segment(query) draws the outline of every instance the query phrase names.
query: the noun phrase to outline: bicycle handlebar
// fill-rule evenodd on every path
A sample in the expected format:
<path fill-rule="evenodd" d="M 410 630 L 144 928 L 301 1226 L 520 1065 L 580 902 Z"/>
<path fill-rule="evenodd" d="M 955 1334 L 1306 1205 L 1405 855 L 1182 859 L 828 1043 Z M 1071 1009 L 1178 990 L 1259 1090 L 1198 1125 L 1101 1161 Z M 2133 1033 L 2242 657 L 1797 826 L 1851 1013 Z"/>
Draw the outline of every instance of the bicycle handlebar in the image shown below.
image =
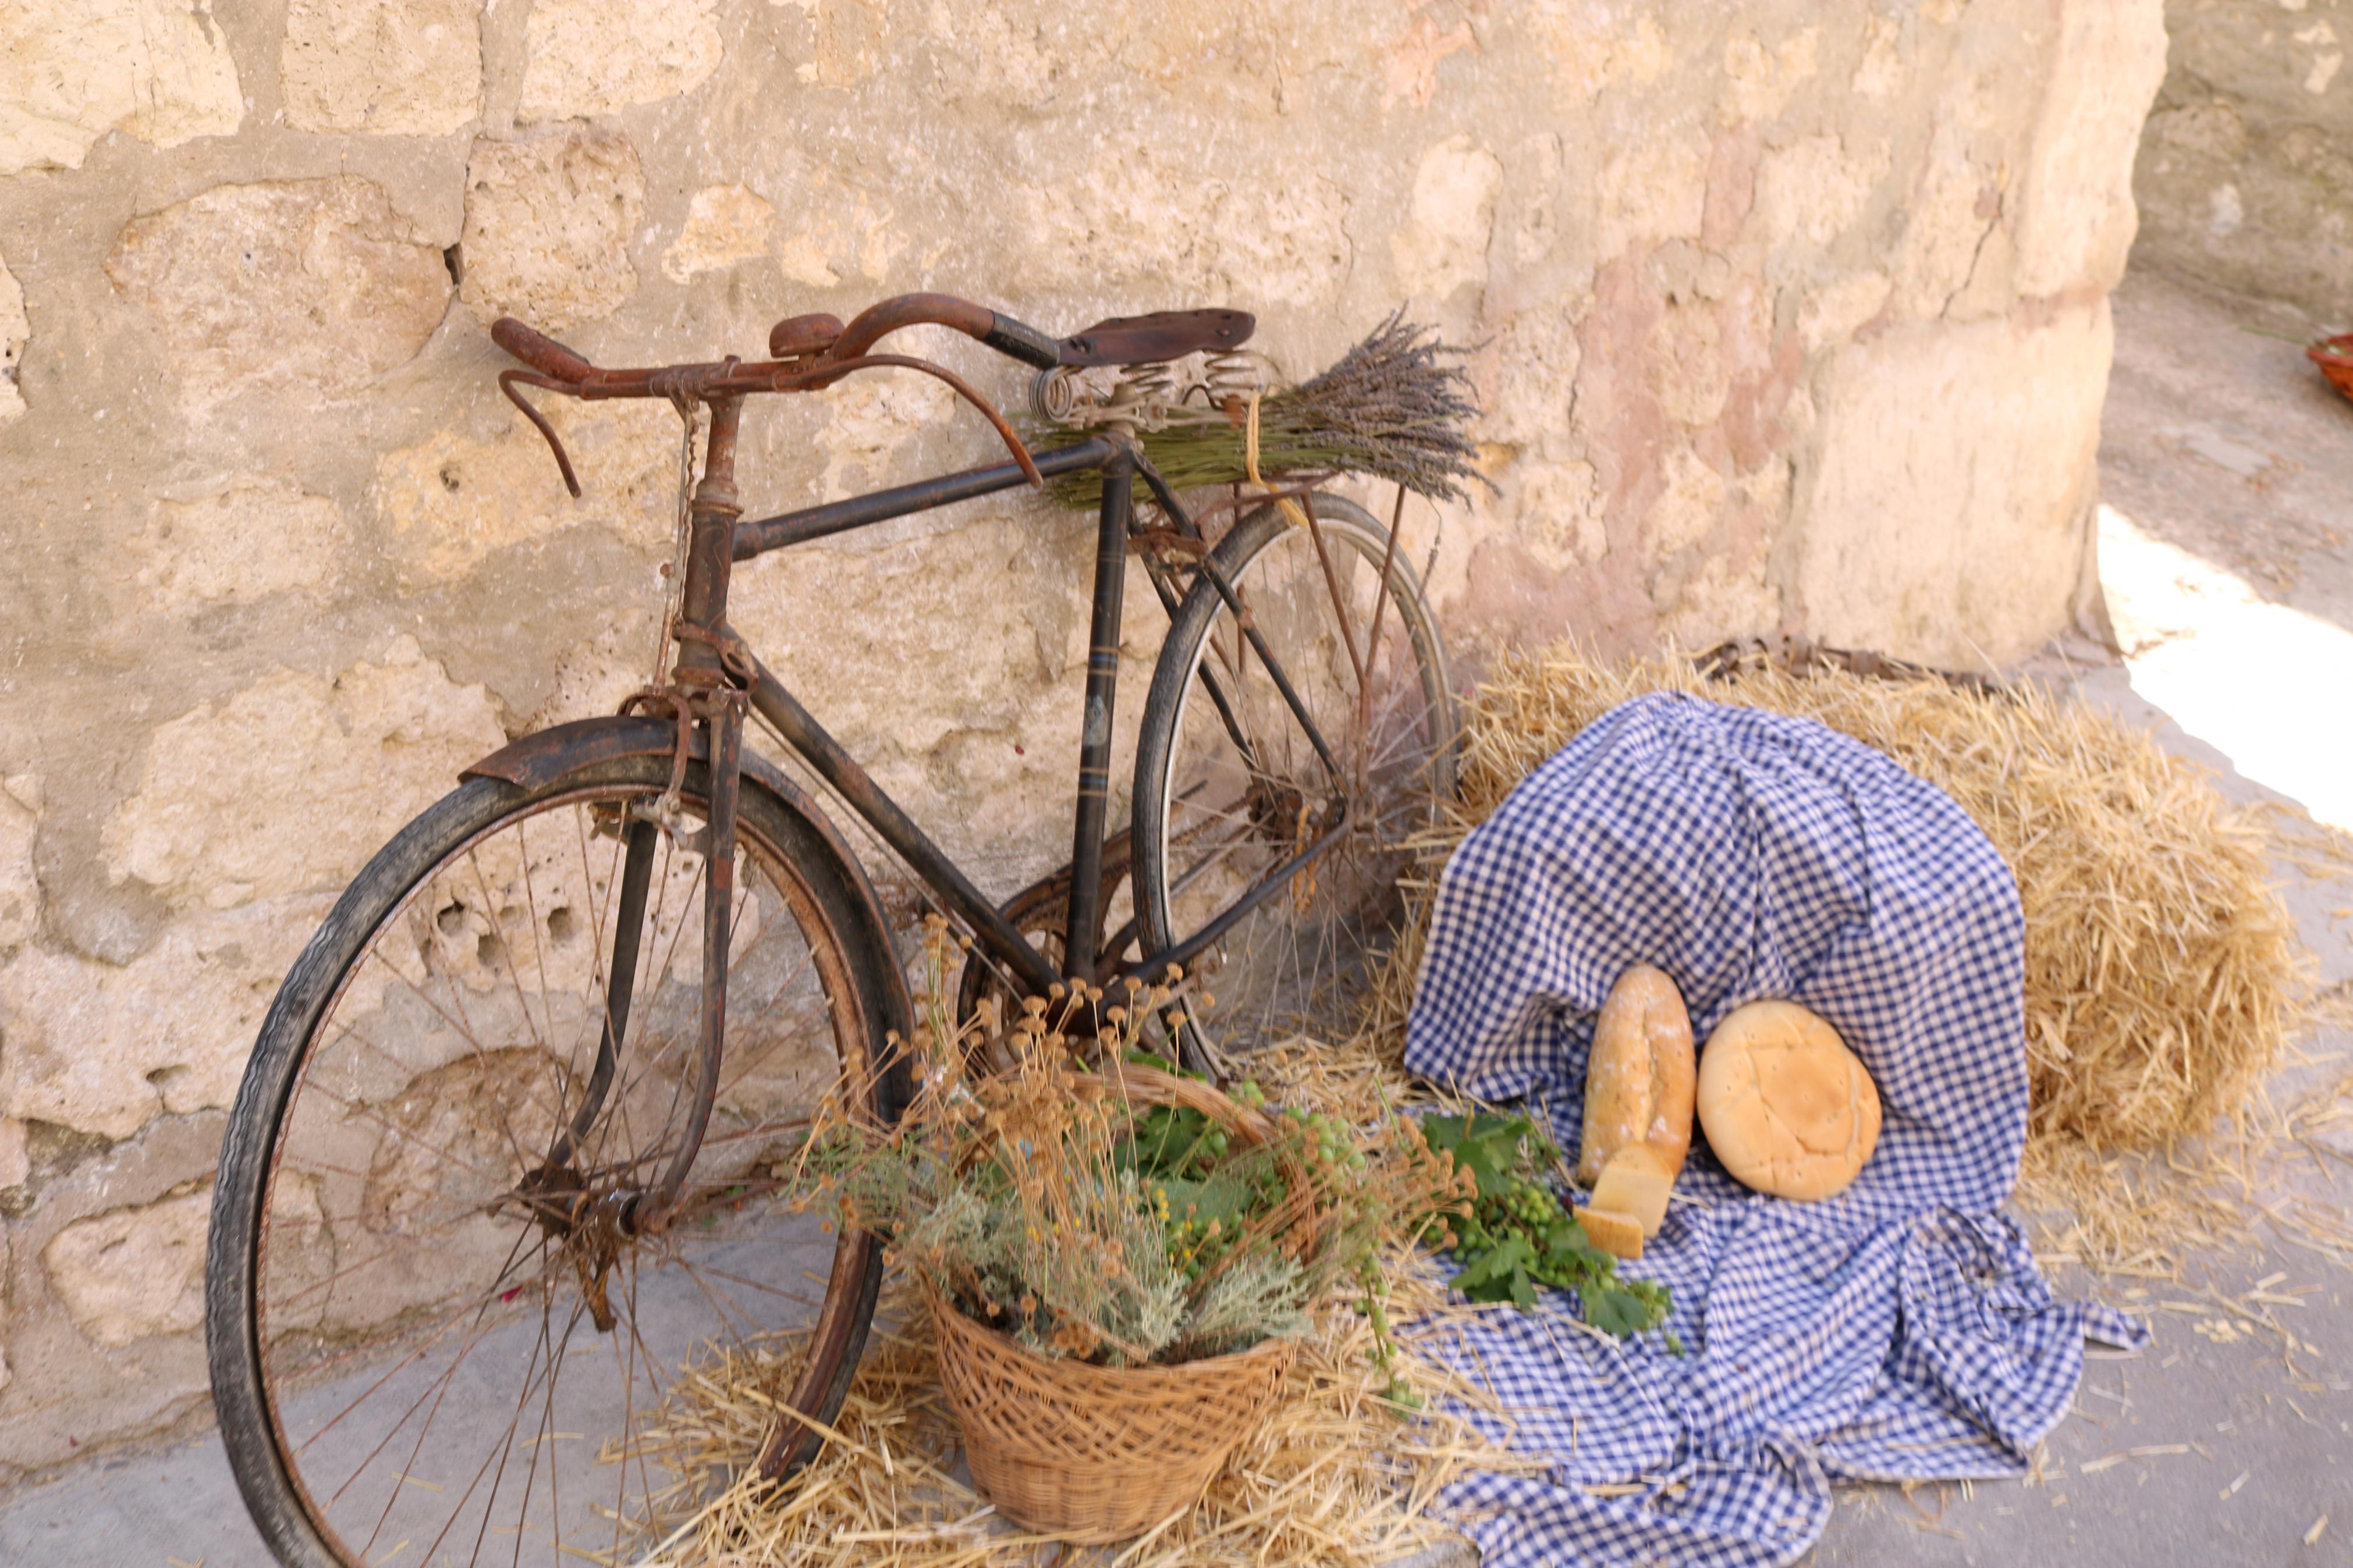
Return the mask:
<path fill-rule="evenodd" d="M 583 398 L 737 396 L 754 393 L 821 390 L 857 370 L 893 366 L 917 370 L 939 379 L 986 416 L 1031 484 L 1045 482 L 1025 444 L 998 410 L 955 373 L 922 359 L 869 352 L 880 339 L 904 327 L 932 323 L 955 329 L 1007 355 L 1043 368 L 1060 364 L 1063 346 L 1018 321 L 948 295 L 917 293 L 883 300 L 844 326 L 828 315 L 806 315 L 779 321 L 770 335 L 771 362 L 746 363 L 732 357 L 712 363 L 633 368 L 600 368 L 580 354 L 512 317 L 501 317 L 490 329 L 496 345 L 529 368 L 501 373 L 501 388 L 547 440 L 571 494 L 578 498 L 581 489 L 555 429 L 515 388 L 518 381 Z"/>
<path fill-rule="evenodd" d="M 881 338 L 904 327 L 932 323 L 955 330 L 1004 354 L 1042 369 L 1053 369 L 1061 363 L 1062 350 L 1057 342 L 1041 331 L 1007 315 L 955 297 L 934 293 L 913 293 L 881 301 L 857 316 L 831 344 L 827 357 L 839 360 L 864 354 Z M 785 322 L 771 336 L 771 352 L 779 352 L 777 339 L 792 322 Z"/>
<path fill-rule="evenodd" d="M 598 373 L 586 358 L 513 318 L 501 316 L 491 328 L 491 340 L 509 354 L 541 374 L 564 382 L 585 382 Z"/>
<path fill-rule="evenodd" d="M 1043 332 L 1003 313 L 945 294 L 914 293 L 881 301 L 860 314 L 845 327 L 829 315 L 804 315 L 779 321 L 770 334 L 769 348 L 777 363 L 742 367 L 749 374 L 786 369 L 802 374 L 862 358 L 881 338 L 907 327 L 929 323 L 951 328 L 1011 358 L 1046 370 L 1058 366 L 1064 357 L 1061 345 Z M 659 395 L 660 369 L 601 369 L 579 353 L 512 317 L 501 317 L 490 330 L 494 343 L 532 370 L 574 392 L 615 396 Z"/>

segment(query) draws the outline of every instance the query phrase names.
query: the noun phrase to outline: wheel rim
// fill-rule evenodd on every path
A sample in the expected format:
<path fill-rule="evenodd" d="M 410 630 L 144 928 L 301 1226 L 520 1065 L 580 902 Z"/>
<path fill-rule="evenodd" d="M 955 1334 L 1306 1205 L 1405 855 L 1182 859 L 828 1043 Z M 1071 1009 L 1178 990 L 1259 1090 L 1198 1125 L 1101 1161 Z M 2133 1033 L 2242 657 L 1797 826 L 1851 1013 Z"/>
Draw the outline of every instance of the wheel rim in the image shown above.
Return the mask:
<path fill-rule="evenodd" d="M 1353 1024 L 1369 952 L 1385 939 L 1397 911 L 1395 885 L 1409 837 L 1429 823 L 1453 786 L 1453 714 L 1442 655 L 1404 562 L 1393 560 L 1377 638 L 1369 630 L 1388 541 L 1373 525 L 1333 514 L 1326 501 L 1317 519 L 1324 552 L 1305 529 L 1275 525 L 1231 578 L 1254 627 L 1282 665 L 1359 800 L 1332 845 L 1287 888 L 1274 893 L 1195 963 L 1218 1003 L 1187 1018 L 1190 1031 L 1227 1053 L 1245 1052 L 1292 1032 L 1344 1029 Z M 1330 776 L 1225 604 L 1219 603 L 1184 671 L 1159 790 L 1154 942 L 1163 946 L 1198 930 L 1265 874 L 1310 847 L 1330 826 Z M 1245 755 L 1201 679 L 1205 666 L 1219 675 L 1251 755 Z M 1350 616 L 1347 633 L 1332 612 L 1335 580 Z M 1369 658 L 1361 688 L 1356 666 Z"/>
<path fill-rule="evenodd" d="M 643 1437 L 681 1368 L 702 1354 L 749 1352 L 797 1325 L 838 1326 L 871 1244 L 841 1243 L 777 1202 L 778 1171 L 820 1098 L 862 1060 L 867 1025 L 839 942 L 788 859 L 744 824 L 730 952 L 730 1023 L 711 1125 L 671 1224 L 645 1235 L 628 1205 L 667 1163 L 687 1098 L 701 977 L 702 858 L 665 833 L 655 846 L 632 1005 L 615 1076 L 570 1162 L 550 1170 L 546 1158 L 591 1091 L 621 875 L 625 805 L 649 803 L 659 787 L 606 784 L 541 801 L 476 833 L 413 886 L 371 936 L 311 1029 L 264 1178 L 253 1292 L 259 1381 L 283 1468 L 322 1537 L 345 1562 L 554 1563 L 622 1552 L 657 1521 L 652 1500 L 676 1483 Z M 805 1409 L 820 1369 L 810 1365 L 791 1397 Z M 679 830 L 701 826 L 691 801 Z"/>

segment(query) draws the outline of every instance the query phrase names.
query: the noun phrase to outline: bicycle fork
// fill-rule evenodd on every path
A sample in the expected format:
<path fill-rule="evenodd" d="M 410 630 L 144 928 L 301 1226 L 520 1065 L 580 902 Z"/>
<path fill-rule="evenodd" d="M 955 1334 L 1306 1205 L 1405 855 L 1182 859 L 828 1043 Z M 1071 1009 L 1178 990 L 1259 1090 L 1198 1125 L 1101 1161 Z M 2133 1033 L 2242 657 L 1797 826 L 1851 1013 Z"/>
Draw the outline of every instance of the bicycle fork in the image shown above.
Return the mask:
<path fill-rule="evenodd" d="M 660 1232 L 676 1218 L 715 1102 L 723 1050 L 747 669 L 739 668 L 723 628 L 739 500 L 733 481 L 741 397 L 710 398 L 712 415 L 703 474 L 694 491 L 679 617 L 670 629 L 678 653 L 667 687 L 655 693 L 670 702 L 680 721 L 680 752 L 670 789 L 649 813 L 626 818 L 624 861 L 598 1051 L 577 1110 L 557 1134 L 533 1184 L 542 1195 L 543 1223 L 570 1235 L 592 1314 L 600 1331 L 614 1326 L 603 1292 L 604 1276 L 626 1237 Z M 616 1087 L 632 1008 L 656 839 L 668 831 L 692 735 L 689 725 L 701 730 L 710 782 L 704 827 L 692 837 L 704 857 L 701 996 L 695 1041 L 683 1090 L 686 1112 L 676 1146 L 649 1184 L 634 1193 L 586 1194 L 570 1166 Z M 572 1200 L 559 1205 L 543 1201 L 561 1194 Z"/>

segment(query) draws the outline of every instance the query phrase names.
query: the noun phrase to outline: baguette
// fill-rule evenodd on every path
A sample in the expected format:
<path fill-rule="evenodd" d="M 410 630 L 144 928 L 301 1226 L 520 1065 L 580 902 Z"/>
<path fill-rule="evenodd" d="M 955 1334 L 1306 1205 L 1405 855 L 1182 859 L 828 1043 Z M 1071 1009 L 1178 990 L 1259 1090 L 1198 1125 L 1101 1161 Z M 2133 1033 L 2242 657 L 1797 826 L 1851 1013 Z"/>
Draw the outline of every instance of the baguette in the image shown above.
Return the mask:
<path fill-rule="evenodd" d="M 1576 1170 L 1577 1183 L 1589 1188 L 1599 1180 L 1612 1156 L 1626 1148 L 1642 1144 L 1657 1156 L 1670 1184 L 1680 1172 L 1689 1151 L 1695 1085 L 1693 1030 L 1683 999 L 1672 979 L 1653 965 L 1635 964 L 1614 984 L 1597 1022 L 1588 1068 L 1583 1124 Z"/>

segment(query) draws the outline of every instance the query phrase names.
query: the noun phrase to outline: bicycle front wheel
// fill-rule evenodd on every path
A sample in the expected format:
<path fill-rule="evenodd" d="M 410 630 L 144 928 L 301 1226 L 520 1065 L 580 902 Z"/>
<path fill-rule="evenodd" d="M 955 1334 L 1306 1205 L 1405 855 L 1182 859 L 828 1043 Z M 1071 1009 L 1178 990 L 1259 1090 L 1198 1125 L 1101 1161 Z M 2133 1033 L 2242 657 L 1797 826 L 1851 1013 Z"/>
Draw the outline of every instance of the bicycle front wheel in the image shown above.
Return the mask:
<path fill-rule="evenodd" d="M 1186 1052 L 1200 1068 L 1298 1031 L 1340 1032 L 1353 1025 L 1369 957 L 1400 910 L 1395 887 L 1409 839 L 1454 791 L 1458 719 L 1443 648 L 1416 574 L 1378 522 L 1349 500 L 1316 496 L 1313 527 L 1299 527 L 1276 506 L 1261 507 L 1233 527 L 1208 559 L 1234 592 L 1231 603 L 1206 573 L 1187 594 L 1162 649 L 1141 730 L 1134 795 L 1136 906 L 1145 952 L 1157 953 L 1216 932 L 1186 964 L 1216 995 L 1213 1008 L 1187 1008 L 1181 1021 Z"/>
<path fill-rule="evenodd" d="M 694 1069 L 701 997 L 706 769 L 689 768 L 677 818 L 654 821 L 670 760 L 638 756 L 595 766 L 531 792 L 489 778 L 469 782 L 408 826 L 360 876 L 290 973 L 266 1022 L 233 1113 L 216 1189 L 207 1271 L 207 1333 L 216 1408 L 239 1488 L 280 1561 L 303 1568 L 625 1561 L 725 1477 L 672 1472 L 654 1426 L 684 1375 L 710 1359 L 802 1343 L 805 1359 L 775 1393 L 821 1424 L 835 1416 L 864 1340 L 881 1267 L 879 1243 L 785 1205 L 782 1175 L 827 1095 L 885 1121 L 904 1103 L 905 1068 L 886 1052 L 887 1031 L 906 1026 L 905 994 L 855 872 L 809 818 L 747 776 L 741 795 L 724 1052 L 714 1085 Z M 703 1089 L 716 1090 L 677 1209 L 653 1226 L 633 1204 L 669 1168 Z M 763 1456 L 785 1468 L 815 1452 L 810 1425 L 784 1419 Z"/>

